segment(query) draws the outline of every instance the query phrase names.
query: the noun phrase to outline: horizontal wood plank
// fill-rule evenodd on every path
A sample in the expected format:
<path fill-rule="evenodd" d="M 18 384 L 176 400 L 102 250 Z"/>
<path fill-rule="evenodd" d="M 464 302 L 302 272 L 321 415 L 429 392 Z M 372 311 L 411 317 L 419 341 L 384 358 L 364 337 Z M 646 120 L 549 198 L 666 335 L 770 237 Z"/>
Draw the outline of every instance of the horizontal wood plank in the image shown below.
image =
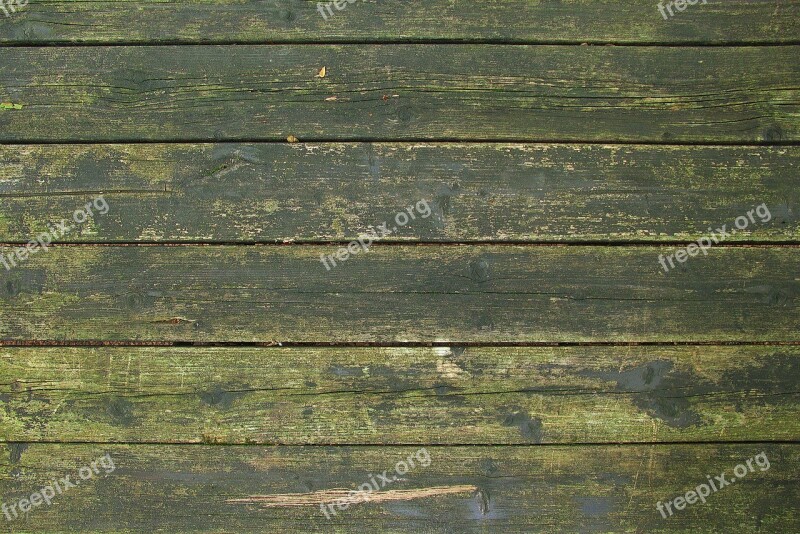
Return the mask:
<path fill-rule="evenodd" d="M 476 246 L 373 246 L 365 253 L 356 242 L 352 258 L 333 246 L 52 246 L 45 252 L 38 249 L 10 271 L 0 269 L 0 336 L 4 340 L 304 342 L 421 342 L 732 341 L 798 341 L 798 298 L 800 294 L 799 247 L 715 247 L 689 258 L 665 274 L 658 256 L 676 254 L 674 247 Z M 332 265 L 331 253 L 347 260 Z M 13 248 L 1 247 L 6 261 Z"/>
<path fill-rule="evenodd" d="M 725 147 L 695 146 L 358 143 L 302 144 L 0 145 L 0 242 L 26 242 L 48 225 L 67 217 L 100 193 L 111 207 L 108 215 L 96 217 L 91 226 L 55 238 L 55 242 L 314 242 L 352 240 L 423 200 L 431 209 L 390 235 L 383 241 L 469 242 L 474 241 L 523 242 L 647 241 L 654 242 L 697 239 L 765 203 L 769 216 L 728 237 L 728 241 L 800 242 L 800 149 L 793 147 Z"/>
<path fill-rule="evenodd" d="M 0 400 L 5 412 L 0 422 L 0 435 L 7 441 L 208 443 L 223 444 L 413 444 L 638 443 L 642 442 L 800 440 L 800 346 L 709 346 L 457 347 L 418 348 L 112 347 L 84 348 L 0 347 Z"/>
<path fill-rule="evenodd" d="M 797 532 L 800 528 L 799 498 L 800 446 L 761 443 L 733 445 L 526 447 L 391 447 L 242 447 L 16 444 L 0 453 L 0 491 L 10 505 L 67 476 L 80 484 L 56 497 L 51 506 L 42 505 L 7 524 L 15 531 L 148 532 L 302 532 L 317 531 L 357 532 L 594 532 Z M 740 464 L 747 474 L 710 494 L 705 503 L 697 501 L 663 519 L 657 507 L 723 474 L 729 482 Z M 372 502 L 357 502 L 326 517 L 319 507 L 333 495 L 371 483 L 373 476 L 379 489 L 371 493 Z M 108 454 L 91 478 L 79 479 L 80 470 Z M 411 456 L 414 467 L 394 481 L 395 474 Z M 271 505 L 240 502 L 255 497 L 267 498 Z"/>
<path fill-rule="evenodd" d="M 6 48 L 0 58 L 0 98 L 23 108 L 0 110 L 0 142 L 88 141 L 281 141 L 293 136 L 302 140 L 447 140 L 754 143 L 797 142 L 800 138 L 800 47 L 624 47 L 445 45 L 277 45 L 269 46 L 62 47 Z"/>
<path fill-rule="evenodd" d="M 241 43 L 339 41 L 368 41 L 491 40 L 507 42 L 728 43 L 783 43 L 800 41 L 800 4 L 795 0 L 783 0 L 779 3 L 754 0 L 729 0 L 689 6 L 683 13 L 672 7 L 674 15 L 665 20 L 655 2 L 617 2 L 610 4 L 601 0 L 579 0 L 565 3 L 555 0 L 494 0 L 474 1 L 428 0 L 422 3 L 397 0 L 339 2 L 345 9 L 319 12 L 319 2 L 308 0 L 220 0 L 210 1 L 170 0 L 142 3 L 129 0 L 81 2 L 66 0 L 34 2 L 5 20 L 0 17 L 0 43 L 161 43 L 168 42 L 201 43 L 237 42 Z"/>

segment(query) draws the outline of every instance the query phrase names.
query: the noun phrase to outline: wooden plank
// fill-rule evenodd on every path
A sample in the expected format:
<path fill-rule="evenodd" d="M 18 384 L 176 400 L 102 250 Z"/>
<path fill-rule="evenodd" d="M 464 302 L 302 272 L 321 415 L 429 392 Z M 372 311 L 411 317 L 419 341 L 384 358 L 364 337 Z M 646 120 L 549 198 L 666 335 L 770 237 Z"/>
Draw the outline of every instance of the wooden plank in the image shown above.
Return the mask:
<path fill-rule="evenodd" d="M 800 484 L 800 446 L 756 443 L 735 445 L 524 447 L 389 447 L 245 447 L 16 444 L 0 456 L 0 486 L 5 502 L 11 504 L 68 475 L 75 482 L 80 469 L 109 454 L 98 472 L 55 498 L 51 506 L 41 505 L 7 525 L 21 531 L 122 532 L 302 532 L 319 531 L 358 532 L 695 532 L 797 532 L 800 527 Z M 373 476 L 378 487 L 371 502 L 358 502 L 326 518 L 316 501 L 327 500 L 332 489 L 351 490 L 370 483 Z M 656 506 L 707 483 L 710 476 L 716 487 L 704 503 L 697 501 L 663 519 Z M 234 501 L 266 494 L 277 504 L 270 507 Z M 747 474 L 720 489 L 714 477 L 722 475 L 729 482 L 740 464 Z M 414 467 L 396 481 L 391 479 L 411 455 Z M 300 499 L 312 504 L 293 506 L 283 504 Z"/>
<path fill-rule="evenodd" d="M 798 297 L 800 293 L 800 247 L 714 247 L 665 273 L 658 256 L 675 254 L 675 247 L 473 246 L 381 246 L 375 243 L 366 254 L 357 243 L 351 248 L 358 253 L 326 271 L 322 255 L 344 254 L 333 246 L 51 246 L 46 253 L 38 249 L 10 271 L 0 270 L 0 338 L 8 340 L 68 340 L 284 342 L 404 342 L 421 341 L 460 342 L 693 341 L 798 341 Z"/>
<path fill-rule="evenodd" d="M 796 147 L 740 147 L 698 146 L 355 143 L 303 144 L 0 145 L 0 241 L 25 242 L 52 223 L 66 217 L 101 192 L 111 209 L 108 216 L 97 217 L 92 227 L 56 238 L 59 242 L 168 242 L 183 241 L 240 242 L 299 242 L 350 241 L 424 199 L 433 213 L 401 228 L 383 241 L 469 242 L 474 241 L 524 242 L 649 241 L 695 240 L 764 203 L 773 219 L 751 225 L 729 237 L 728 241 L 800 241 L 800 150 Z"/>
<path fill-rule="evenodd" d="M 694 346 L 472 347 L 411 348 L 117 347 L 84 348 L 0 347 L 0 397 L 5 414 L 0 423 L 0 435 L 7 441 L 209 443 L 238 444 L 435 444 L 616 443 L 706 441 L 800 440 L 800 346 Z"/>
<path fill-rule="evenodd" d="M 302 140 L 447 140 L 754 143 L 795 142 L 800 140 L 800 78 L 799 47 L 624 47 L 445 45 L 278 45 L 274 46 L 58 47 L 5 49 L 0 62 L 0 97 L 24 108 L 0 111 L 0 141 L 281 141 L 292 135 Z M 324 65 L 326 77 L 317 76 Z"/>
<path fill-rule="evenodd" d="M 673 8 L 675 15 L 665 20 L 655 2 L 618 2 L 611 5 L 600 0 L 579 0 L 566 3 L 553 0 L 486 0 L 481 2 L 429 0 L 423 3 L 411 3 L 400 0 L 348 3 L 346 9 L 319 12 L 318 2 L 309 0 L 286 0 L 271 2 L 252 0 L 223 0 L 209 1 L 170 0 L 143 4 L 129 0 L 80 2 L 67 0 L 33 2 L 12 17 L 0 21 L 0 43 L 216 43 L 237 42 L 241 43 L 339 41 L 407 41 L 453 40 L 462 41 L 493 40 L 506 42 L 729 43 L 784 43 L 800 41 L 800 4 L 795 0 L 784 0 L 779 3 L 751 0 L 729 0 L 692 6 L 682 13 Z"/>

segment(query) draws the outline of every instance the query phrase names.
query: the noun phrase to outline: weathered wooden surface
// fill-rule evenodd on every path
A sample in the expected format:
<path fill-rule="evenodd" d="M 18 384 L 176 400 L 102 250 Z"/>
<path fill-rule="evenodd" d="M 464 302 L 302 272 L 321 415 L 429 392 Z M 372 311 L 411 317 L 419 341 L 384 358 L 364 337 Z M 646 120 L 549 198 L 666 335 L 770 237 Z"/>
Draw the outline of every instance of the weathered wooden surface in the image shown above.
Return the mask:
<path fill-rule="evenodd" d="M 7 502 L 29 497 L 31 493 L 69 474 L 74 481 L 79 469 L 109 453 L 115 470 L 101 473 L 58 496 L 53 505 L 34 508 L 27 517 L 7 524 L 13 532 L 47 531 L 122 532 L 290 532 L 544 532 L 797 532 L 800 528 L 799 500 L 800 446 L 754 443 L 727 445 L 528 447 L 426 447 L 419 465 L 375 493 L 389 500 L 354 504 L 327 519 L 317 505 L 267 507 L 230 502 L 252 496 L 269 495 L 278 502 L 295 500 L 298 494 L 318 495 L 333 489 L 354 489 L 382 473 L 390 479 L 397 463 L 420 451 L 418 447 L 245 447 L 15 444 L 0 455 L 0 488 Z M 655 504 L 675 498 L 723 473 L 729 481 L 735 467 L 764 452 L 770 468 L 763 470 L 753 462 L 754 471 L 709 496 L 705 504 L 698 502 L 663 520 Z M 399 500 L 397 491 L 412 491 L 411 499 Z M 426 490 L 439 494 L 413 498 Z"/>
<path fill-rule="evenodd" d="M 312 242 L 352 240 L 423 199 L 430 204 L 432 215 L 400 229 L 384 241 L 419 241 L 650 242 L 696 239 L 764 203 L 773 217 L 732 234 L 727 241 L 797 242 L 800 237 L 800 149 L 793 147 L 724 147 L 696 146 L 361 143 L 299 144 L 0 145 L 0 240 L 25 243 L 46 225 L 67 217 L 101 192 L 110 206 L 110 215 L 99 217 L 88 231 L 70 233 L 56 240 L 64 242 L 164 242 L 177 241 Z"/>
<path fill-rule="evenodd" d="M 52 246 L 46 253 L 38 252 L 8 272 L 0 268 L 0 338 L 8 340 L 64 340 L 283 342 L 396 342 L 419 341 L 465 342 L 684 341 L 798 341 L 798 297 L 800 293 L 800 250 L 796 247 L 715 247 L 664 274 L 658 257 L 675 251 L 674 247 L 478 246 L 374 246 L 327 271 L 320 255 L 337 253 L 336 246 Z"/>
<path fill-rule="evenodd" d="M 603 443 L 800 440 L 800 346 L 660 346 L 351 348 L 277 347 L 110 347 L 84 348 L 0 347 L 0 397 L 6 406 L 0 423 L 0 433 L 7 441 L 314 444 L 435 444 Z"/>
<path fill-rule="evenodd" d="M 657 8 L 657 2 L 582 0 L 567 2 L 552 0 L 492 0 L 474 1 L 426 0 L 420 3 L 397 0 L 359 1 L 323 19 L 314 0 L 243 0 L 134 2 L 129 0 L 84 2 L 69 0 L 39 2 L 32 0 L 28 7 L 8 19 L 0 18 L 0 43 L 229 43 L 372 41 L 429 41 L 433 40 L 521 42 L 666 43 L 783 43 L 800 41 L 800 4 L 796 1 L 725 0 L 694 6 L 665 21 Z"/>
<path fill-rule="evenodd" d="M 55 239 L 59 242 L 0 273 L 0 524 L 14 532 L 800 532 L 800 336 L 800 196 L 798 184 L 800 127 L 800 0 L 730 0 L 695 4 L 665 21 L 653 2 L 590 0 L 357 0 L 325 21 L 312 0 L 35 1 L 0 22 L 0 259 L 101 194 L 109 207 Z M 4 516 L 8 506 L 110 452 L 117 467 L 9 523 Z M 763 452 L 772 464 L 664 520 L 656 507 Z M 422 448 L 429 452 L 430 465 L 418 465 L 379 492 L 326 520 L 318 505 L 359 486 Z M 770 211 L 703 254 L 665 273 L 658 260 L 761 206 Z M 319 259 L 386 221 L 391 234 L 328 272 Z M 432 211 L 404 226 L 393 218 L 424 199 Z"/>
<path fill-rule="evenodd" d="M 51 141 L 279 141 L 291 135 L 303 140 L 463 140 L 750 143 L 797 142 L 800 138 L 800 67 L 798 46 L 764 47 L 626 47 L 455 45 L 281 45 L 273 46 L 55 47 L 5 49 L 0 57 L 0 95 L 24 109 L 0 111 L 0 141 L 30 142 Z M 326 66 L 326 77 L 317 75 Z"/>

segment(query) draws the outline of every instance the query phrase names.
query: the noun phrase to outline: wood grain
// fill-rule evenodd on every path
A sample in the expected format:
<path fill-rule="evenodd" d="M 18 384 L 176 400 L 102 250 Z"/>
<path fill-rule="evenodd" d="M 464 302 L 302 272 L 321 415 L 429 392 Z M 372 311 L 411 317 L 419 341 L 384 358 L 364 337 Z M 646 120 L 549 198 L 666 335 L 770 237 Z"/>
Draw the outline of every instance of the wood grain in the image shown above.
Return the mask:
<path fill-rule="evenodd" d="M 729 0 L 695 4 L 665 21 L 653 2 L 594 0 L 335 0 L 348 6 L 325 21 L 315 0 L 34 1 L 7 18 L 0 12 L 0 518 L 10 532 L 800 532 L 800 336 L 800 183 L 800 0 Z M 105 455 L 115 466 L 8 523 L 7 507 Z M 761 454 L 768 462 L 701 502 L 664 519 L 656 507 Z M 708 251 L 665 273 L 658 260 L 761 206 L 770 210 Z M 76 224 L 45 251 L 8 255 L 101 194 L 110 209 Z M 352 256 L 329 271 L 319 259 L 385 222 L 392 234 Z M 389 486 L 327 519 L 319 508 L 380 474 Z M 432 210 L 406 225 L 394 217 L 422 201 Z M 393 478 L 395 465 L 419 462 Z"/>
<path fill-rule="evenodd" d="M 356 488 L 383 472 L 390 480 L 398 462 L 418 453 L 419 447 L 245 447 L 15 444 L 0 456 L 0 491 L 10 504 L 65 476 L 77 479 L 78 470 L 109 453 L 115 468 L 111 473 L 104 470 L 58 497 L 51 506 L 36 507 L 26 517 L 7 524 L 16 531 L 147 532 L 303 532 L 320 531 L 355 532 L 591 532 L 796 532 L 800 527 L 799 500 L 800 446 L 756 443 L 734 445 L 523 447 L 425 447 L 429 459 L 373 494 L 384 496 L 407 489 L 421 497 L 355 504 L 326 519 L 319 505 L 267 507 L 230 502 L 252 496 L 267 495 L 283 501 L 295 500 L 297 494 Z M 741 479 L 664 520 L 655 503 L 669 501 L 723 473 L 730 479 L 734 468 L 750 459 L 755 469 Z M 763 452 L 770 466 L 764 471 L 751 459 Z M 443 488 L 477 487 L 475 492 L 443 493 Z M 424 491 L 439 488 L 437 496 L 425 496 Z"/>
<path fill-rule="evenodd" d="M 6 412 L 0 422 L 0 433 L 7 441 L 254 444 L 439 444 L 614 443 L 706 441 L 800 440 L 800 346 L 716 346 L 452 347 L 417 348 L 249 347 L 111 347 L 82 348 L 0 347 L 0 396 Z"/>
<path fill-rule="evenodd" d="M 627 142 L 775 143 L 800 141 L 800 63 L 796 62 L 800 47 L 620 47 L 445 45 L 278 45 L 268 46 L 61 47 L 7 48 L 0 58 L 0 97 L 24 108 L 0 111 L 0 142 L 141 141 L 284 141 L 291 135 L 303 141 L 416 140 Z M 317 77 L 323 65 L 327 76 Z"/>
<path fill-rule="evenodd" d="M 800 41 L 800 4 L 795 0 L 783 0 L 779 3 L 754 0 L 729 0 L 690 7 L 666 21 L 657 9 L 657 2 L 607 2 L 600 0 L 580 0 L 569 2 L 553 0 L 484 0 L 480 2 L 440 0 L 409 2 L 398 0 L 358 1 L 326 18 L 319 13 L 316 0 L 220 0 L 210 1 L 170 0 L 142 3 L 128 0 L 79 2 L 70 0 L 34 1 L 28 7 L 6 20 L 0 19 L 0 43 L 50 44 L 55 43 L 231 43 L 374 41 L 395 42 L 449 40 L 464 42 L 486 40 L 506 42 L 637 43 L 787 43 Z"/>
<path fill-rule="evenodd" d="M 11 271 L 0 270 L 0 337 L 7 340 L 301 342 L 466 342 L 687 341 L 798 341 L 799 249 L 795 247 L 715 247 L 664 273 L 658 255 L 675 253 L 675 247 L 471 246 L 373 246 L 366 252 L 359 253 L 327 271 L 320 256 L 338 253 L 336 246 L 59 246 L 34 253 Z"/>
<path fill-rule="evenodd" d="M 424 199 L 433 213 L 399 229 L 383 241 L 464 242 L 486 241 L 505 242 L 664 242 L 697 239 L 765 203 L 773 219 L 753 224 L 729 237 L 727 241 L 800 242 L 800 149 L 794 147 L 721 147 L 697 146 L 461 144 L 423 143 L 221 144 L 0 145 L 0 241 L 26 243 L 47 225 L 71 215 L 75 210 L 102 193 L 112 214 L 96 218 L 91 228 L 66 234 L 58 242 L 301 242 L 350 241 Z"/>

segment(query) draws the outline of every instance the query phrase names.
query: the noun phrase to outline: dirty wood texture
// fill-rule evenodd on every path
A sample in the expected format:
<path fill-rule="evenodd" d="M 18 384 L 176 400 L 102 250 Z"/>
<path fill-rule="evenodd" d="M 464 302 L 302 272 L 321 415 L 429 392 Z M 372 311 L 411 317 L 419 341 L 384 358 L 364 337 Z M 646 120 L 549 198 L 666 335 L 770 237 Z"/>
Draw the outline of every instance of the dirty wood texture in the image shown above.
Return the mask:
<path fill-rule="evenodd" d="M 348 251 L 331 246 L 137 246 L 63 245 L 36 252 L 8 272 L 0 271 L 0 338 L 7 340 L 110 341 L 343 342 L 468 342 L 797 341 L 798 305 L 800 294 L 800 248 L 796 247 L 711 247 L 665 274 L 658 256 L 673 254 L 676 247 L 512 246 L 375 246 L 333 266 L 327 271 L 321 257 Z M 8 262 L 9 247 L 0 247 Z"/>
<path fill-rule="evenodd" d="M 91 226 L 56 238 L 57 242 L 311 242 L 353 240 L 424 199 L 431 212 L 418 212 L 417 219 L 388 236 L 382 241 L 465 242 L 657 242 L 695 240 L 765 203 L 769 215 L 728 237 L 726 241 L 793 242 L 800 240 L 800 154 L 798 147 L 747 147 L 693 146 L 377 143 L 221 144 L 0 145 L 0 240 L 23 243 L 102 193 L 111 213 L 96 218 Z"/>
<path fill-rule="evenodd" d="M 15 501 L 68 474 L 75 481 L 81 468 L 109 455 L 91 476 L 55 499 L 54 504 L 33 509 L 28 516 L 10 524 L 14 532 L 44 531 L 139 532 L 435 532 L 544 532 L 797 532 L 800 528 L 796 505 L 800 496 L 800 449 L 795 445 L 755 443 L 751 444 L 512 447 L 310 447 L 117 445 L 11 444 L 0 453 L 0 489 L 8 501 Z M 729 482 L 740 464 L 747 474 L 710 495 L 705 504 L 698 502 L 663 519 L 655 507 L 721 475 Z M 379 488 L 372 502 L 356 502 L 326 518 L 319 503 L 368 483 L 374 478 Z M 399 476 L 404 469 L 410 457 L 415 466 Z"/>
<path fill-rule="evenodd" d="M 630 47 L 458 45 L 247 45 L 243 46 L 84 47 L 5 48 L 0 59 L 0 97 L 24 108 L 0 110 L 0 142 L 83 141 L 278 141 L 293 136 L 303 141 L 388 140 L 538 141 L 756 143 L 797 142 L 800 138 L 800 46 L 760 47 Z M 325 78 L 317 74 L 325 66 Z"/>
<path fill-rule="evenodd" d="M 0 430 L 8 441 L 287 444 L 452 444 L 603 443 L 800 440 L 800 346 L 736 346 L 426 347 L 422 348 L 380 347 L 104 347 L 82 348 L 0 347 L 0 396 L 6 407 Z"/>
<path fill-rule="evenodd" d="M 797 43 L 800 39 L 800 2 L 793 0 L 770 1 L 750 0 L 712 1 L 699 7 L 693 6 L 665 21 L 654 0 L 650 2 L 587 0 L 565 2 L 557 0 L 490 0 L 476 1 L 428 0 L 421 2 L 386 0 L 341 2 L 345 9 L 319 12 L 317 0 L 244 0 L 136 2 L 129 0 L 83 2 L 71 0 L 39 2 L 34 0 L 10 19 L 0 19 L 0 43 L 14 44 L 93 43 L 206 43 L 333 42 L 494 41 L 501 42 L 675 44 Z"/>
<path fill-rule="evenodd" d="M 316 0 L 33 1 L 7 17 L 10 1 L 0 0 L 0 525 L 3 532 L 520 532 L 800 532 L 800 221 L 800 0 L 699 0 L 664 21 L 656 2 L 593 0 L 346 0 L 325 20 Z M 666 518 L 657 509 L 723 473 L 734 483 Z M 46 505 L 18 515 L 21 499 L 68 475 L 78 484 Z M 712 234 L 724 241 L 667 271 L 666 262 L 689 243 Z M 19 248 L 46 231 L 57 232 L 47 251 Z M 364 251 L 348 242 L 376 229 L 384 235 Z M 383 480 L 365 501 L 354 489 Z M 74 221 L 74 212 L 94 200 L 94 213 Z"/>

